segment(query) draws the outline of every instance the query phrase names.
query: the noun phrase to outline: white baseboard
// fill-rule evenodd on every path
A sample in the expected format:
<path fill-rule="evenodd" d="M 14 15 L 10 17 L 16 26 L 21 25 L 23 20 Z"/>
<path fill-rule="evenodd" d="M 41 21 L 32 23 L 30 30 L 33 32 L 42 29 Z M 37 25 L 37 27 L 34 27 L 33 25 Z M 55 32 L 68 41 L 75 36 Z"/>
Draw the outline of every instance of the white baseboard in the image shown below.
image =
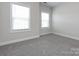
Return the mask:
<path fill-rule="evenodd" d="M 53 32 L 53 34 L 54 34 L 66 37 L 77 40 L 79 40 L 79 37 L 75 37 L 68 35 L 67 35 L 60 33 Z"/>
<path fill-rule="evenodd" d="M 10 41 L 0 42 L 0 46 L 2 46 L 14 43 L 23 41 L 32 39 L 40 37 L 38 36 L 32 36 L 34 37 L 25 38 L 13 40 Z"/>
<path fill-rule="evenodd" d="M 39 36 L 47 35 L 48 34 L 52 34 L 50 32 L 48 33 L 43 33 Z"/>
<path fill-rule="evenodd" d="M 0 46 L 2 46 L 14 43 L 23 41 L 32 39 L 40 37 L 38 36 L 39 35 L 27 38 L 18 39 L 10 41 L 0 42 Z M 60 33 L 53 32 L 53 34 L 54 34 L 66 37 L 77 40 L 79 40 L 79 37 L 75 37 L 68 35 L 67 35 Z M 45 34 L 40 34 L 43 35 L 52 34 L 50 33 L 43 33 Z"/>

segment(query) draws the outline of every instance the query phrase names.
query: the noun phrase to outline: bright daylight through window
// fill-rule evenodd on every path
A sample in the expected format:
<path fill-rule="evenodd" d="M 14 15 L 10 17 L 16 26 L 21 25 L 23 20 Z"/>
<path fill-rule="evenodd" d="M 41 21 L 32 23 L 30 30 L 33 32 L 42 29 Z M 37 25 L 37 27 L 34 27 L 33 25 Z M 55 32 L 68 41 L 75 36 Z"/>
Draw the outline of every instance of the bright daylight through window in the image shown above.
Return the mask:
<path fill-rule="evenodd" d="M 49 14 L 47 13 L 42 12 L 41 17 L 42 17 L 42 21 L 40 22 L 42 22 L 41 27 L 49 27 Z"/>
<path fill-rule="evenodd" d="M 29 29 L 30 27 L 30 21 L 29 23 L 30 17 L 29 18 L 30 15 L 30 8 L 18 5 L 14 4 L 12 4 L 12 29 L 15 30 L 25 29 Z"/>

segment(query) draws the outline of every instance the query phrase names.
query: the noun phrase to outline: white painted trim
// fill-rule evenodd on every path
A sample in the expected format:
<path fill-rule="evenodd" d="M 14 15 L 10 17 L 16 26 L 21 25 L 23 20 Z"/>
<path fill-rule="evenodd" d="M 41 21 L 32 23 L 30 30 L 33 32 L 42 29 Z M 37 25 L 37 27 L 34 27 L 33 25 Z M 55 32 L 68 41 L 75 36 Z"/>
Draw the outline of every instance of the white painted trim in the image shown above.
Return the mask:
<path fill-rule="evenodd" d="M 48 33 L 44 33 L 40 34 L 40 36 L 44 35 L 51 34 L 49 31 Z"/>
<path fill-rule="evenodd" d="M 53 32 L 53 34 L 59 35 L 62 36 L 69 38 L 76 40 L 79 40 L 79 37 L 76 37 L 64 34 L 60 33 Z"/>
<path fill-rule="evenodd" d="M 40 37 L 38 36 L 39 35 L 27 38 L 18 39 L 9 41 L 1 42 L 0 41 L 0 46 L 2 46 L 14 43 L 23 41 L 32 39 Z"/>

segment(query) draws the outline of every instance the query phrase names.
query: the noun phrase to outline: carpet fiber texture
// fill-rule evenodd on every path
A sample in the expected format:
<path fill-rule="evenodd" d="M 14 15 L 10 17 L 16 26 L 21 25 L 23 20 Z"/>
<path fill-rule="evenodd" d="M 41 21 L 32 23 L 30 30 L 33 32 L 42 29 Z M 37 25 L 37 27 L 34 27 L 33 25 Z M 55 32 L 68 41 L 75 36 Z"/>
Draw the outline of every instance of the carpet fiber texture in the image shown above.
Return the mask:
<path fill-rule="evenodd" d="M 60 36 L 54 34 L 50 34 L 48 35 L 42 36 L 39 38 L 29 40 L 25 41 L 12 44 L 4 46 L 1 46 L 0 49 L 0 56 L 77 56 L 78 55 L 79 57 L 79 41 L 77 40 L 72 39 Z"/>

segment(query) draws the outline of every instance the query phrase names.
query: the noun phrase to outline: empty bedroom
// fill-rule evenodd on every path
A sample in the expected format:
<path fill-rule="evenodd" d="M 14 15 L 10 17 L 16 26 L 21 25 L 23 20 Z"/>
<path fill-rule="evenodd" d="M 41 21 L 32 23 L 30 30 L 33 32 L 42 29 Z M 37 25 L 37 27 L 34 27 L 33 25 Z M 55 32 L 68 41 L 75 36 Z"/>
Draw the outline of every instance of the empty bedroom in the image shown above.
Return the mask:
<path fill-rule="evenodd" d="M 0 56 L 79 56 L 79 2 L 0 2 Z"/>

